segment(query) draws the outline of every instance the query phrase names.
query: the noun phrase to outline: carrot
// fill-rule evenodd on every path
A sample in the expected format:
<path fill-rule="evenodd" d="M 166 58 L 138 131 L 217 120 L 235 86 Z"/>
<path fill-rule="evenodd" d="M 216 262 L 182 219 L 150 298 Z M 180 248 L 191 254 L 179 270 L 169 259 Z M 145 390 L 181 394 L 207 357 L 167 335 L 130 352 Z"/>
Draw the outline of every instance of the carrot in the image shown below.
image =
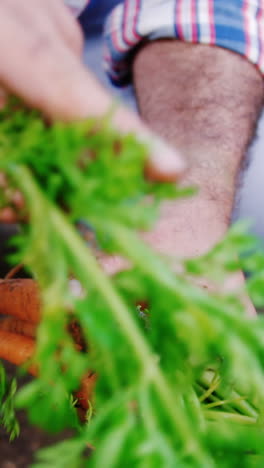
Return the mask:
<path fill-rule="evenodd" d="M 33 356 L 35 348 L 35 341 L 31 338 L 0 330 L 0 359 L 3 359 L 16 365 L 22 365 L 26 363 Z M 31 365 L 28 371 L 34 375 L 36 374 L 36 367 Z"/>
<path fill-rule="evenodd" d="M 24 364 L 33 357 L 35 349 L 35 341 L 31 338 L 6 331 L 0 329 L 0 359 L 3 359 L 11 363 L 19 366 Z M 89 407 L 89 400 L 91 399 L 96 380 L 96 376 L 94 373 L 90 373 L 82 379 L 81 388 L 74 394 L 78 401 L 78 405 L 87 410 Z M 36 376 L 37 374 L 37 365 L 33 365 L 28 368 L 28 372 Z"/>
<path fill-rule="evenodd" d="M 31 279 L 9 279 L 9 280 L 0 280 L 0 314 L 9 315 L 14 316 L 22 320 L 35 323 L 39 323 L 41 316 L 41 305 L 39 289 L 36 282 Z"/>
<path fill-rule="evenodd" d="M 0 330 L 18 334 L 24 336 L 30 337 L 31 338 L 35 338 L 36 336 L 36 324 L 19 319 L 15 317 L 7 317 L 0 320 Z"/>
<path fill-rule="evenodd" d="M 13 278 L 23 267 L 23 264 L 21 263 L 15 266 L 8 272 L 4 278 L 4 279 L 8 280 Z"/>
<path fill-rule="evenodd" d="M 89 402 L 91 399 L 92 395 L 95 385 L 97 377 L 95 373 L 89 373 L 91 374 L 85 376 L 82 380 L 81 386 L 79 390 L 74 393 L 74 395 L 78 400 L 79 405 L 83 408 L 87 410 L 89 407 Z"/>
<path fill-rule="evenodd" d="M 80 350 L 85 351 L 87 351 L 87 344 L 84 338 L 83 333 L 81 327 L 77 321 L 73 319 L 73 320 L 70 321 L 67 328 L 68 328 L 68 332 L 69 332 L 73 340 Z"/>

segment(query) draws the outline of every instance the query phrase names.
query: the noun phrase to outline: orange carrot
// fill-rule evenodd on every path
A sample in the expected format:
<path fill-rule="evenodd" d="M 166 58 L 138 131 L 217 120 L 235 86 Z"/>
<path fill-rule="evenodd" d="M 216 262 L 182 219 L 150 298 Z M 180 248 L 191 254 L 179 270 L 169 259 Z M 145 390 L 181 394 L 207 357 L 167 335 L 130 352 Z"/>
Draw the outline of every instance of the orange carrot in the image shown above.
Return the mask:
<path fill-rule="evenodd" d="M 31 338 L 8 332 L 0 329 L 0 359 L 3 359 L 11 363 L 19 366 L 24 364 L 33 357 L 35 349 L 35 341 Z M 91 399 L 96 380 L 96 374 L 90 373 L 82 379 L 81 388 L 76 392 L 74 394 L 78 401 L 79 406 L 86 410 L 89 408 L 89 402 Z M 33 375 L 37 375 L 37 365 L 31 365 L 27 370 Z"/>
<path fill-rule="evenodd" d="M 0 330 L 25 336 L 32 338 L 36 338 L 36 324 L 19 319 L 15 317 L 7 317 L 0 320 Z"/>
<path fill-rule="evenodd" d="M 31 338 L 0 330 L 0 359 L 3 359 L 16 365 L 22 365 L 26 363 L 33 356 L 35 348 L 35 341 Z M 31 366 L 28 371 L 34 375 L 36 374 L 36 370 L 35 366 Z"/>
<path fill-rule="evenodd" d="M 7 279 L 11 279 L 15 276 L 16 276 L 19 271 L 23 268 L 23 264 L 21 263 L 15 266 L 8 272 L 4 278 L 4 279 L 9 280 Z"/>
<path fill-rule="evenodd" d="M 89 402 L 91 399 L 95 385 L 97 377 L 95 373 L 89 373 L 91 374 L 85 376 L 82 380 L 81 386 L 79 390 L 78 391 L 74 393 L 74 395 L 78 400 L 79 405 L 83 408 L 87 410 L 89 407 Z"/>
<path fill-rule="evenodd" d="M 36 282 L 31 279 L 11 279 L 9 280 L 0 280 L 0 314 L 10 315 L 29 322 L 38 323 L 41 317 L 41 305 L 39 289 Z"/>

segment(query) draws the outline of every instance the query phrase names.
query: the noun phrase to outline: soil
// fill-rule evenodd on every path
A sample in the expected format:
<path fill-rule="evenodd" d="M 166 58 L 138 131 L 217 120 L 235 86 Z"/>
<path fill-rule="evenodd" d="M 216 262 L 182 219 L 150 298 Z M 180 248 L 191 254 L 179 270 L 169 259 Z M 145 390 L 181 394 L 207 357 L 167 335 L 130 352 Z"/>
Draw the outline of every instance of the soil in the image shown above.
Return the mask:
<path fill-rule="evenodd" d="M 20 430 L 21 428 L 20 436 L 15 441 L 10 442 L 8 436 L 2 427 L 0 427 L 0 468 L 25 468 L 30 467 L 35 460 L 34 455 L 40 448 L 51 445 L 70 436 L 71 435 L 69 431 L 65 431 L 58 436 L 52 436 L 29 424 L 25 412 L 19 412 L 18 417 L 20 424 Z M 15 367 L 7 363 L 5 366 L 9 377 L 15 376 Z M 27 377 L 24 381 L 29 379 Z"/>
<path fill-rule="evenodd" d="M 25 412 L 18 412 L 18 419 L 20 423 L 20 436 L 15 440 L 10 443 L 9 438 L 4 429 L 0 425 L 0 468 L 25 468 L 30 467 L 35 460 L 35 454 L 40 448 L 52 445 L 59 441 L 71 436 L 70 431 L 65 431 L 58 436 L 50 435 L 43 431 L 29 424 Z M 9 245 L 9 241 L 18 230 L 17 226 L 13 225 L 6 225 L 0 224 L 0 278 L 4 278 L 10 269 L 10 265 L 3 260 L 9 254 L 15 250 Z M 73 321 L 70 325 L 70 331 L 81 346 L 82 343 L 82 337 L 78 326 Z M 4 363 L 8 377 L 14 377 L 16 374 L 16 367 L 2 361 Z M 27 272 L 21 270 L 18 274 L 19 277 L 27 277 Z M 30 379 L 30 377 L 20 378 L 21 384 Z"/>

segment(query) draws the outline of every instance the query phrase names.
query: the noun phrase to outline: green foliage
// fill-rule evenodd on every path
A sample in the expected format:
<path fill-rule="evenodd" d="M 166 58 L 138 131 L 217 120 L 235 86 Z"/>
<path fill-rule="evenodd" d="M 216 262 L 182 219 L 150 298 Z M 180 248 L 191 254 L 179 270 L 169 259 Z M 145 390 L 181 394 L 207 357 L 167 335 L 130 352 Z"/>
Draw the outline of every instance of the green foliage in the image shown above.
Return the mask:
<path fill-rule="evenodd" d="M 250 320 L 246 317 L 240 291 L 230 294 L 211 292 L 197 286 L 188 278 L 205 276 L 220 286 L 227 275 L 243 267 L 252 273 L 248 286 L 259 304 L 264 300 L 263 273 L 264 258 L 260 253 L 247 253 L 256 245 L 241 225 L 231 229 L 224 241 L 203 258 L 182 262 L 179 258 L 179 275 L 173 272 L 170 260 L 155 253 L 140 240 L 136 230 L 150 228 L 158 214 L 158 204 L 163 198 L 180 196 L 181 192 L 171 185 L 149 183 L 144 177 L 145 149 L 130 135 L 120 138 L 112 129 L 108 121 L 45 125 L 37 114 L 21 108 L 13 115 L 12 105 L 0 114 L 0 168 L 7 176 L 12 187 L 21 191 L 26 199 L 26 214 L 29 218 L 16 242 L 17 249 L 16 260 L 24 263 L 41 285 L 44 317 L 38 330 L 36 360 L 39 366 L 39 378 L 19 391 L 15 404 L 26 409 L 31 420 L 45 429 L 58 431 L 65 427 L 75 428 L 75 438 L 41 451 L 34 468 L 91 467 L 120 468 L 124 466 L 142 468 L 208 467 L 263 466 L 263 370 L 264 364 L 263 319 Z M 119 254 L 130 261 L 130 269 L 110 278 L 102 270 L 94 253 L 75 227 L 80 220 L 92 227 L 96 235 L 97 249 Z M 88 369 L 98 373 L 93 412 L 91 406 L 88 421 L 83 425 L 78 422 L 71 395 L 78 387 L 81 378 Z M 73 316 L 80 322 L 89 350 L 88 354 L 78 352 L 67 330 L 68 319 Z M 76 299 L 68 286 L 71 274 L 81 283 L 83 294 Z M 148 305 L 148 311 L 140 310 L 136 305 L 139 299 Z M 88 455 L 87 443 L 97 449 Z M 0 390 L 5 393 L 4 377 Z"/>
<path fill-rule="evenodd" d="M 6 430 L 10 436 L 10 441 L 14 440 L 19 434 L 20 428 L 17 420 L 15 414 L 15 409 L 14 405 L 17 388 L 16 380 L 15 379 L 8 381 L 6 376 L 5 371 L 1 363 L 0 364 L 0 405 L 1 403 L 0 412 L 0 424 L 3 425 Z"/>

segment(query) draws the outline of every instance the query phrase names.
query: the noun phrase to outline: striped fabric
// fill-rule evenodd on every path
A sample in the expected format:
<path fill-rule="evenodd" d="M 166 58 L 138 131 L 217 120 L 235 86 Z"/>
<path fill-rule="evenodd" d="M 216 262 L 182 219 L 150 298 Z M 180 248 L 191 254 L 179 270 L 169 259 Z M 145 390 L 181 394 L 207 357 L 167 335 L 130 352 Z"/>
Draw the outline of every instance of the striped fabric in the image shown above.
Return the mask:
<path fill-rule="evenodd" d="M 264 73 L 264 0 L 123 0 L 112 12 L 108 18 L 105 26 L 104 67 L 113 84 L 120 86 L 125 85 L 129 82 L 131 77 L 130 70 L 131 59 L 136 47 L 143 41 L 161 38 L 174 38 L 193 43 L 200 43 L 219 46 L 236 52 L 246 57 Z"/>

